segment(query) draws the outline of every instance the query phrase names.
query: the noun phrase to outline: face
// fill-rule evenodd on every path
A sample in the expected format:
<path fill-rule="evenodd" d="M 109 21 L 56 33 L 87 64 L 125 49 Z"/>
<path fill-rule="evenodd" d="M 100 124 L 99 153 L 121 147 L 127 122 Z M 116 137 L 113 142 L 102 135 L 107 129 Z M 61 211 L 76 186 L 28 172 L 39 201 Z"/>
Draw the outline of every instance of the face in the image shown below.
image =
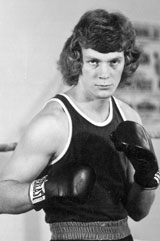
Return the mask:
<path fill-rule="evenodd" d="M 121 79 L 122 74 L 124 67 L 125 62 L 124 57 L 124 53 L 122 52 L 117 52 L 101 53 L 96 51 L 92 49 L 82 49 L 83 61 L 82 71 L 82 75 L 80 75 L 78 85 L 83 91 L 84 95 L 86 95 L 88 99 L 89 98 L 103 98 L 108 98 L 114 93 L 118 86 Z"/>

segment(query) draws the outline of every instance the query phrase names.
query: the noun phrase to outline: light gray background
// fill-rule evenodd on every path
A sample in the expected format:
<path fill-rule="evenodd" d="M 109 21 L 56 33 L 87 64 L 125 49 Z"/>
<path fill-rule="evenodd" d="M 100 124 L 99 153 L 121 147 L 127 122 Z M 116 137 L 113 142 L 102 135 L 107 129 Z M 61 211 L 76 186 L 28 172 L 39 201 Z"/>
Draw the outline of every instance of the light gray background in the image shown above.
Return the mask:
<path fill-rule="evenodd" d="M 82 14 L 87 10 L 97 8 L 104 8 L 108 10 L 119 11 L 125 14 L 133 21 L 143 23 L 160 24 L 160 5 L 159 0 L 0 0 L 0 143 L 18 141 L 21 134 L 30 120 L 42 107 L 46 100 L 62 89 L 61 78 L 56 69 L 56 62 L 65 40 L 70 34 L 74 25 L 76 24 Z M 12 215 L 0 215 L 0 241 L 30 241 L 34 240 L 45 241 L 49 240 L 50 235 L 48 226 L 44 222 L 44 216 L 43 212 L 37 213 L 33 211 L 28 213 L 16 216 Z M 160 189 L 158 189 L 155 202 L 149 216 L 137 224 L 130 219 L 130 225 L 134 235 L 135 239 L 150 241 L 159 241 L 160 233 Z M 2 169 L 9 159 L 11 153 L 0 153 L 0 164 Z M 160 161 L 160 140 L 153 140 L 158 158 Z"/>

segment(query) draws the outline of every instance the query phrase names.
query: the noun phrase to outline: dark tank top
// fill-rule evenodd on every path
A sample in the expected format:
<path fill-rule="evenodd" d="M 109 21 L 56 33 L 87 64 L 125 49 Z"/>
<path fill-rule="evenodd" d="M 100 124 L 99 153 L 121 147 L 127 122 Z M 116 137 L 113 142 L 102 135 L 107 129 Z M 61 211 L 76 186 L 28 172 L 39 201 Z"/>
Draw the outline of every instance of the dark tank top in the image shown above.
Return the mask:
<path fill-rule="evenodd" d="M 111 98 L 110 107 L 110 114 L 106 121 L 102 123 L 96 123 L 88 119 L 74 104 L 66 95 L 58 95 L 50 101 L 57 101 L 64 107 L 70 121 L 70 138 L 65 151 L 55 162 L 53 159 L 52 165 L 57 165 L 63 169 L 63 163 L 80 163 L 89 165 L 94 168 L 96 175 L 96 182 L 94 186 L 92 194 L 85 204 L 74 203 L 70 201 L 54 200 L 50 206 L 44 209 L 46 216 L 46 222 L 48 223 L 72 221 L 83 222 L 120 220 L 128 216 L 123 204 L 125 203 L 127 192 L 127 170 L 128 162 L 123 153 L 120 153 L 115 150 L 114 146 L 109 137 L 112 131 L 114 131 L 118 124 L 123 121 L 121 114 L 114 98 Z"/>

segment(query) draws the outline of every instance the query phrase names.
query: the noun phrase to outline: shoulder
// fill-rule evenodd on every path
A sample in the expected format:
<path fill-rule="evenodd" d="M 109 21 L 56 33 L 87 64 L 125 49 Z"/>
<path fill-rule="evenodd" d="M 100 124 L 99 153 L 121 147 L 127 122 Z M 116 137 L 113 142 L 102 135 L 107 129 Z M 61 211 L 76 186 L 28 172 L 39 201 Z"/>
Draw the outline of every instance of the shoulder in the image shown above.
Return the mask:
<path fill-rule="evenodd" d="M 124 114 L 127 120 L 132 120 L 130 121 L 139 122 L 137 123 L 142 124 L 142 122 L 140 116 L 136 110 L 134 109 L 128 104 L 121 100 L 117 98 L 115 98 L 120 108 Z"/>
<path fill-rule="evenodd" d="M 64 146 L 68 135 L 68 121 L 67 116 L 62 108 L 59 103 L 55 102 L 50 102 L 45 105 L 45 106 L 31 121 L 27 128 L 26 129 L 25 133 L 26 139 L 30 140 L 34 142 L 34 146 L 37 145 L 37 147 L 42 148 L 40 147 L 44 148 L 49 152 L 57 152 L 61 143 L 61 147 L 62 146 L 64 141 Z"/>

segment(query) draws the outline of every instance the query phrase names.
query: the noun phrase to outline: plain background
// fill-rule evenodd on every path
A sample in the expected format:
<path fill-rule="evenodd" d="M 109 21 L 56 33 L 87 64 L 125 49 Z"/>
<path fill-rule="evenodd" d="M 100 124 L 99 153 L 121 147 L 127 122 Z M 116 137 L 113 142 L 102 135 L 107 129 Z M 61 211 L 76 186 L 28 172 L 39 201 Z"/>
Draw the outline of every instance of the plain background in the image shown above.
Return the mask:
<path fill-rule="evenodd" d="M 97 8 L 104 8 L 108 10 L 119 11 L 125 14 L 133 21 L 160 25 L 160 16 L 159 12 L 160 6 L 159 0 L 64 0 L 0 0 L 0 143 L 18 141 L 26 126 L 34 115 L 41 109 L 46 100 L 62 89 L 62 83 L 61 78 L 56 68 L 56 62 L 65 40 L 70 35 L 73 28 L 83 13 L 87 10 Z M 32 241 L 34 240 L 45 241 L 50 239 L 49 227 L 44 222 L 44 213 L 32 211 L 28 213 L 19 215 L 0 215 L 0 241 Z M 137 223 L 130 220 L 130 225 L 135 239 L 150 241 L 159 241 L 160 233 L 160 189 L 158 189 L 155 202 L 148 217 Z M 6 165 L 11 153 L 0 153 L 0 164 L 1 169 Z M 160 140 L 153 139 L 154 146 L 160 162 Z"/>

